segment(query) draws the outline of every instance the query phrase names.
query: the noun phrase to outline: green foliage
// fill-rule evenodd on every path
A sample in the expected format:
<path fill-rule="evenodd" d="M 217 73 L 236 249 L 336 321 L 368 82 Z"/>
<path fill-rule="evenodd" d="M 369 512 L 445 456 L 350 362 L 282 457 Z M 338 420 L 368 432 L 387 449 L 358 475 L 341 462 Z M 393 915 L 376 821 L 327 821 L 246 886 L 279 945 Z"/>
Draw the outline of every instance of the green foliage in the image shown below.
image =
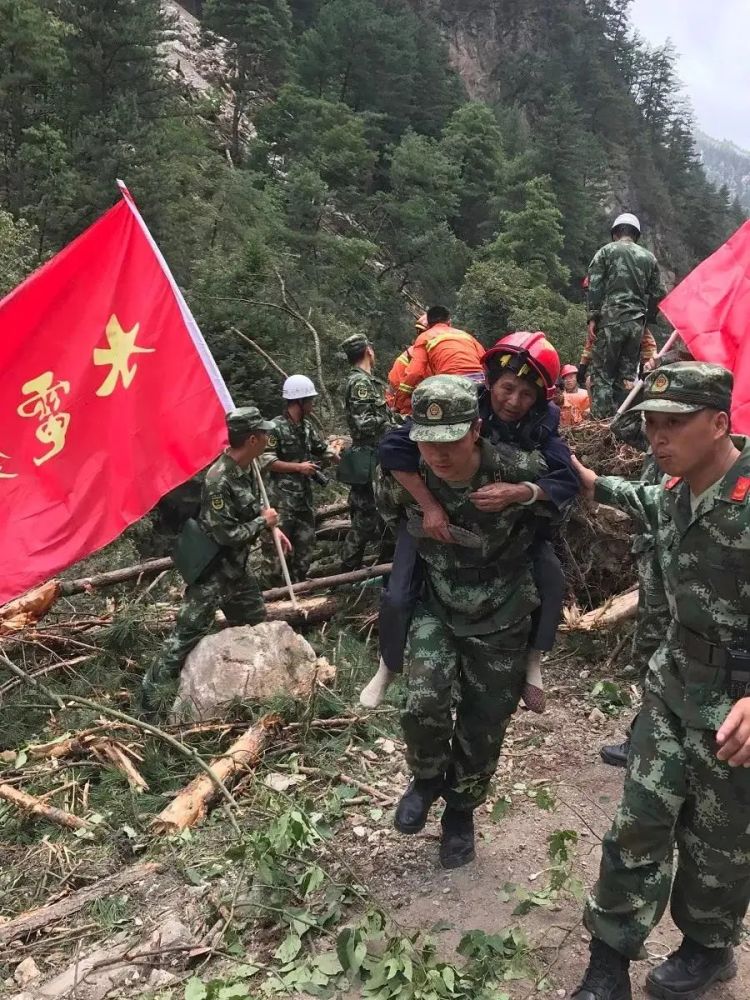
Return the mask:
<path fill-rule="evenodd" d="M 488 254 L 495 258 L 512 260 L 524 270 L 529 279 L 536 284 L 557 287 L 564 285 L 569 277 L 569 270 L 561 263 L 560 256 L 564 246 L 562 223 L 562 214 L 558 208 L 548 177 L 535 177 L 524 184 L 524 203 L 521 211 L 505 213 L 502 222 L 502 232 L 488 249 Z"/>
<path fill-rule="evenodd" d="M 631 699 L 629 693 L 611 681 L 598 681 L 591 692 L 591 698 L 607 715 L 618 715 L 622 708 L 631 706 Z"/>
<path fill-rule="evenodd" d="M 26 277 L 33 268 L 37 258 L 35 246 L 37 235 L 33 227 L 23 219 L 15 220 L 12 215 L 0 209 L 0 298 Z"/>

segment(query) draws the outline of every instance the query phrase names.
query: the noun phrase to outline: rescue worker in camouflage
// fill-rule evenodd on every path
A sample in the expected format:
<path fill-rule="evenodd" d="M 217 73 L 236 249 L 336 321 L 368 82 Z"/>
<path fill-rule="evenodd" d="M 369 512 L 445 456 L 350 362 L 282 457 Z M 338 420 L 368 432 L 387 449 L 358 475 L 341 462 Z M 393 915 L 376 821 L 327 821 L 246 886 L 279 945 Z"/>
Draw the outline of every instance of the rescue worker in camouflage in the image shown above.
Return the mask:
<path fill-rule="evenodd" d="M 539 506 L 513 505 L 498 513 L 480 510 L 473 501 L 482 488 L 501 480 L 501 457 L 491 443 L 481 438 L 476 385 L 461 376 L 434 376 L 424 380 L 413 393 L 413 423 L 410 433 L 420 450 L 420 474 L 448 516 L 452 545 L 432 539 L 420 528 L 421 512 L 413 498 L 391 477 L 384 477 L 378 499 L 382 512 L 390 522 L 405 516 L 418 541 L 418 551 L 424 567 L 425 587 L 414 612 L 408 638 L 408 694 L 402 721 L 408 763 L 414 776 L 396 809 L 395 826 L 402 833 L 416 833 L 424 827 L 431 805 L 441 794 L 447 803 L 442 819 L 441 862 L 446 869 L 462 866 L 475 858 L 473 812 L 484 800 L 495 770 L 507 725 L 518 704 L 524 684 L 531 616 L 539 601 L 531 570 L 530 550 L 534 544 Z M 454 722 L 450 711 L 454 684 L 460 693 Z"/>
<path fill-rule="evenodd" d="M 351 527 L 344 541 L 341 567 L 343 571 L 351 571 L 361 568 L 368 540 L 382 542 L 386 526 L 377 512 L 372 482 L 376 460 L 375 452 L 380 438 L 394 422 L 385 400 L 385 384 L 372 374 L 375 358 L 373 347 L 364 334 L 354 334 L 342 343 L 341 349 L 352 366 L 348 376 L 344 396 L 345 413 L 352 441 L 352 449 L 343 452 L 338 471 L 339 480 L 351 486 L 348 499 Z"/>
<path fill-rule="evenodd" d="M 649 318 L 655 317 L 655 310 L 664 293 L 657 261 L 653 254 L 638 244 L 641 233 L 639 220 L 633 215 L 625 214 L 616 218 L 612 231 L 612 241 L 597 252 L 589 267 L 587 303 L 589 335 L 594 337 L 589 374 L 591 378 L 592 416 L 596 419 L 605 419 L 612 416 L 625 397 L 624 383 L 636 376 L 645 324 Z"/>
<path fill-rule="evenodd" d="M 650 531 L 642 530 L 634 536 L 631 550 L 635 560 L 639 585 L 637 614 L 631 647 L 631 662 L 636 671 L 639 685 L 643 691 L 650 659 L 660 645 L 669 625 L 669 609 L 665 598 L 653 535 Z M 664 475 L 655 459 L 646 434 L 642 412 L 631 409 L 615 417 L 611 426 L 612 432 L 619 440 L 645 453 L 638 481 L 651 485 L 659 485 Z M 600 753 L 603 761 L 611 766 L 625 767 L 630 749 L 630 732 L 623 743 L 602 746 Z M 653 359 L 652 368 L 684 360 L 692 360 L 692 356 L 685 350 L 672 350 L 662 357 Z"/>
<path fill-rule="evenodd" d="M 213 627 L 216 610 L 220 607 L 230 625 L 254 625 L 266 619 L 266 611 L 257 579 L 248 571 L 246 563 L 249 548 L 265 530 L 274 528 L 279 520 L 275 509 L 261 510 L 251 463 L 265 450 L 272 424 L 263 418 L 256 406 L 247 406 L 227 413 L 228 447 L 209 469 L 203 483 L 198 523 L 203 532 L 221 550 L 196 581 L 188 584 L 173 632 L 166 641 L 159 657 L 152 664 L 143 679 L 143 699 L 145 708 L 154 708 L 157 702 L 157 686 L 177 676 L 186 656 Z M 288 548 L 288 541 L 282 537 L 283 544 Z"/>
<path fill-rule="evenodd" d="M 290 578 L 296 582 L 305 580 L 310 566 L 315 538 L 315 518 L 312 481 L 321 478 L 320 464 L 329 461 L 337 461 L 337 457 L 322 438 L 310 419 L 317 393 L 314 383 L 305 375 L 293 375 L 286 379 L 283 388 L 284 412 L 273 420 L 266 450 L 259 462 L 262 469 L 270 473 L 269 488 L 270 499 L 279 514 L 279 528 L 292 544 L 292 554 L 289 563 Z"/>
<path fill-rule="evenodd" d="M 656 460 L 670 478 L 657 487 L 604 476 L 578 466 L 584 490 L 598 501 L 623 509 L 653 534 L 671 620 L 662 644 L 650 661 L 643 706 L 634 728 L 622 802 L 603 844 L 599 879 L 586 907 L 585 922 L 592 935 L 590 965 L 574 1000 L 631 1000 L 629 960 L 647 957 L 643 945 L 671 899 L 671 916 L 684 937 L 678 949 L 646 976 L 646 991 L 660 1000 L 697 1000 L 716 982 L 732 979 L 738 971 L 733 947 L 739 942 L 750 897 L 750 576 L 750 440 L 730 437 L 732 375 L 718 365 L 681 361 L 648 374 L 636 411 L 645 412 L 647 434 Z M 675 846 L 677 850 L 676 876 L 672 882 Z"/>

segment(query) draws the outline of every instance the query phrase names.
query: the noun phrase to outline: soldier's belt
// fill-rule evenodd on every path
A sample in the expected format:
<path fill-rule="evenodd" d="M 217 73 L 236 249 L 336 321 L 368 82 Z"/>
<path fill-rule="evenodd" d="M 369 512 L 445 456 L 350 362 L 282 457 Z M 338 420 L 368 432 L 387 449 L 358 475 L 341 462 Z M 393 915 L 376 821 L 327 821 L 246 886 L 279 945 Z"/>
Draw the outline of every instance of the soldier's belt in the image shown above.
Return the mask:
<path fill-rule="evenodd" d="M 482 567 L 456 567 L 446 571 L 446 575 L 454 581 L 458 583 L 471 584 L 484 583 L 496 579 L 500 573 L 500 568 L 496 565 L 489 565 Z"/>
<path fill-rule="evenodd" d="M 724 672 L 727 688 L 731 696 L 736 699 L 750 695 L 750 649 L 720 646 L 707 641 L 703 637 L 678 623 L 677 632 L 677 641 L 685 654 L 705 667 Z"/>

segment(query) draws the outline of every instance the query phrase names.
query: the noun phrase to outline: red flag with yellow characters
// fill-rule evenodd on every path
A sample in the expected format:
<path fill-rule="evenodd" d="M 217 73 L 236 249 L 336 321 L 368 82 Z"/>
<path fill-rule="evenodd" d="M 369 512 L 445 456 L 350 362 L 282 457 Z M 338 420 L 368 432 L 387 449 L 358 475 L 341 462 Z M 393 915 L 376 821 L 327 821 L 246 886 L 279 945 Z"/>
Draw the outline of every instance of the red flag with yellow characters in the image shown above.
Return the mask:
<path fill-rule="evenodd" d="M 0 302 L 0 605 L 105 545 L 152 508 L 162 496 L 211 462 L 225 441 L 225 413 L 233 406 L 229 393 L 184 298 L 126 188 L 119 203 Z"/>

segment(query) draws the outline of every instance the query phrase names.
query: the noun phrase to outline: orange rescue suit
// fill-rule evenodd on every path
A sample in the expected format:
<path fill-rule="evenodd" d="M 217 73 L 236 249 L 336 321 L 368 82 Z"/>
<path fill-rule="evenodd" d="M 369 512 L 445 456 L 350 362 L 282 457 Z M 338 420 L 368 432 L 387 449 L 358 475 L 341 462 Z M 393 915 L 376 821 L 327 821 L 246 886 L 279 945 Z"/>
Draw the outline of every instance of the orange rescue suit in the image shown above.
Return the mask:
<path fill-rule="evenodd" d="M 403 381 L 403 377 L 411 359 L 411 349 L 407 348 L 395 360 L 388 375 L 388 388 L 386 392 L 386 401 L 389 407 L 404 415 L 408 415 L 411 411 L 411 401 L 410 396 L 406 396 L 399 390 Z"/>
<path fill-rule="evenodd" d="M 436 324 L 420 334 L 410 349 L 411 359 L 403 371 L 396 395 L 396 408 L 403 413 L 411 413 L 411 395 L 419 383 L 428 377 L 441 374 L 463 375 L 477 377 L 483 374 L 482 358 L 486 350 L 470 333 L 453 328 L 447 324 Z"/>

